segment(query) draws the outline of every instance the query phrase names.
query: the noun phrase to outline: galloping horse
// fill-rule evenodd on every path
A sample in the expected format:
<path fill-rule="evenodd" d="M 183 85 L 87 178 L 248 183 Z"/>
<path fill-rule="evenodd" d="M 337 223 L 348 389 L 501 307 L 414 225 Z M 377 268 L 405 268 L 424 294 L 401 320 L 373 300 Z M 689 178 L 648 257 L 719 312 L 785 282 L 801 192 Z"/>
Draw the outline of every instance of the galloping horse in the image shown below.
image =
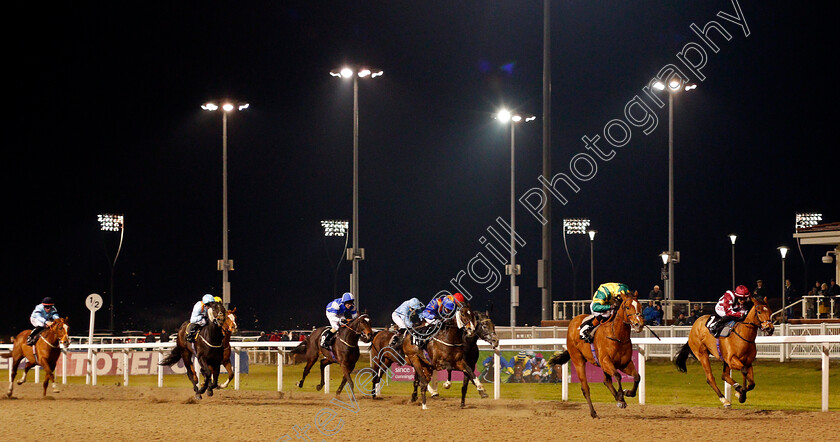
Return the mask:
<path fill-rule="evenodd" d="M 230 357 L 231 353 L 230 340 L 231 335 L 238 332 L 238 326 L 236 322 L 236 306 L 232 309 L 227 311 L 225 321 L 222 326 L 223 336 L 223 343 L 224 351 L 222 363 L 228 374 L 228 378 L 223 384 L 219 385 L 219 388 L 226 388 L 234 377 L 234 373 L 231 366 Z"/>
<path fill-rule="evenodd" d="M 676 357 L 675 363 L 680 372 L 687 372 L 686 361 L 690 355 L 699 360 L 705 372 L 707 382 L 717 395 L 719 399 L 726 408 L 732 407 L 730 401 L 726 399 L 717 386 L 711 368 L 709 356 L 710 354 L 723 361 L 723 381 L 733 386 L 740 403 L 745 403 L 747 396 L 747 392 L 754 389 L 755 385 L 752 365 L 756 357 L 756 348 L 755 339 L 759 329 L 767 335 L 773 335 L 774 329 L 771 318 L 771 311 L 765 299 L 752 298 L 754 304 L 742 322 L 737 322 L 727 337 L 715 338 L 705 325 L 710 315 L 704 315 L 695 321 L 690 332 L 688 342 L 681 348 Z M 744 378 L 745 387 L 739 384 L 730 376 L 730 368 L 740 370 Z"/>
<path fill-rule="evenodd" d="M 301 379 L 298 383 L 298 387 L 302 389 L 304 380 L 309 373 L 313 365 L 320 359 L 320 369 L 321 379 L 316 388 L 319 392 L 325 384 L 324 369 L 329 364 L 338 363 L 342 370 L 343 376 L 335 395 L 340 394 L 345 384 L 349 384 L 351 391 L 355 388 L 351 374 L 360 355 L 358 344 L 360 338 L 365 342 L 370 342 L 373 334 L 369 316 L 365 314 L 361 314 L 348 323 L 342 324 L 336 335 L 335 341 L 331 349 L 320 347 L 320 338 L 328 327 L 321 327 L 312 332 L 308 338 L 292 351 L 292 353 L 305 353 L 307 361 Z"/>
<path fill-rule="evenodd" d="M 415 381 L 412 402 L 416 401 L 418 385 L 421 391 L 421 403 L 423 409 L 427 409 L 426 400 L 426 391 L 435 370 L 447 370 L 454 369 L 464 372 L 465 381 L 474 383 L 482 398 L 488 397 L 482 385 L 475 376 L 465 359 L 465 350 L 463 340 L 464 335 L 462 328 L 466 333 L 466 337 L 472 337 L 475 332 L 473 315 L 468 306 L 462 306 L 456 310 L 453 318 L 447 319 L 440 324 L 440 328 L 426 345 L 425 354 L 417 345 L 414 339 L 404 339 L 402 348 L 407 360 L 415 369 Z M 465 398 L 466 388 L 462 388 L 461 408 L 465 407 Z"/>
<path fill-rule="evenodd" d="M 41 332 L 34 346 L 26 345 L 26 342 L 32 330 L 27 330 L 20 333 L 14 338 L 12 351 L 0 355 L 0 357 L 12 357 L 10 384 L 7 393 L 7 397 L 12 397 L 16 374 L 20 360 L 26 357 L 27 361 L 22 378 L 16 383 L 19 385 L 25 382 L 29 370 L 36 365 L 40 365 L 45 371 L 45 380 L 43 384 L 43 396 L 46 396 L 47 387 L 51 380 L 53 384 L 53 392 L 59 392 L 58 388 L 55 383 L 55 377 L 54 373 L 57 360 L 61 353 L 60 344 L 65 346 L 69 345 L 68 326 L 68 318 L 57 318 L 52 324 Z"/>
<path fill-rule="evenodd" d="M 463 338 L 465 353 L 465 359 L 474 374 L 479 355 L 479 351 L 477 343 L 479 337 L 490 344 L 497 353 L 498 351 L 499 340 L 495 332 L 495 327 L 489 315 L 489 312 L 476 311 L 472 311 L 475 322 L 475 334 L 468 336 L 468 330 L 463 330 Z M 433 397 L 437 396 L 436 386 L 437 381 L 434 375 L 429 385 Z M 448 369 L 447 380 L 444 384 L 444 388 L 448 389 L 451 384 L 452 369 Z M 465 376 L 462 388 L 462 396 L 465 395 L 468 385 L 468 381 Z"/>
<path fill-rule="evenodd" d="M 226 311 L 222 303 L 215 302 L 205 303 L 208 314 L 207 325 L 202 328 L 197 335 L 195 341 L 191 343 L 186 341 L 186 331 L 188 322 L 184 322 L 181 326 L 178 333 L 175 346 L 167 357 L 159 363 L 159 365 L 170 366 L 178 362 L 178 360 L 183 360 L 186 369 L 186 373 L 193 386 L 196 399 L 202 399 L 202 394 L 206 391 L 209 396 L 213 396 L 213 389 L 218 387 L 218 379 L 221 365 L 224 359 L 224 338 L 223 325 L 226 320 Z M 191 362 L 191 357 L 194 353 L 198 361 L 204 381 L 201 388 L 197 386 L 199 379 Z"/>
<path fill-rule="evenodd" d="M 585 367 L 587 362 L 599 367 L 603 370 L 605 376 L 604 383 L 614 397 L 619 408 L 626 408 L 625 397 L 634 397 L 641 378 L 632 361 L 632 344 L 630 338 L 631 328 L 638 333 L 644 325 L 644 319 L 641 314 L 641 306 L 637 299 L 637 292 L 631 295 L 621 295 L 621 303 L 612 319 L 596 328 L 593 334 L 594 339 L 592 344 L 587 343 L 580 338 L 579 333 L 580 324 L 585 315 L 580 315 L 572 319 L 568 327 L 567 346 L 568 350 L 559 355 L 555 355 L 548 361 L 548 365 L 563 364 L 571 359 L 581 383 L 581 389 L 589 405 L 591 418 L 598 417 L 591 400 Z M 634 384 L 631 390 L 623 390 L 619 370 L 633 377 Z M 618 390 L 614 386 L 612 380 L 614 375 L 618 384 Z"/>
<path fill-rule="evenodd" d="M 391 365 L 396 362 L 401 363 L 405 362 L 401 347 L 399 348 L 392 346 L 395 336 L 400 332 L 388 329 L 377 332 L 371 340 L 370 353 L 370 365 L 377 372 L 372 381 L 372 387 L 371 391 L 372 399 L 380 399 L 382 385 L 381 380 L 382 376 Z"/>

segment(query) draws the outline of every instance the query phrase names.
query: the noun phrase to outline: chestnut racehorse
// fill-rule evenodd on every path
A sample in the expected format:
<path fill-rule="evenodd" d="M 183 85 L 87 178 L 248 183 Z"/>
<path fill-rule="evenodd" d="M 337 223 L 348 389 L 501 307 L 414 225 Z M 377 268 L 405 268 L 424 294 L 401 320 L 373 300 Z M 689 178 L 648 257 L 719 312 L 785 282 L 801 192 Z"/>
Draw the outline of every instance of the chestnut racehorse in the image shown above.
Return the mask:
<path fill-rule="evenodd" d="M 688 357 L 692 356 L 699 360 L 705 372 L 707 382 L 717 395 L 724 407 L 729 408 L 731 404 L 720 391 L 712 373 L 709 354 L 723 361 L 723 381 L 732 385 L 740 403 L 745 403 L 747 396 L 747 392 L 755 388 L 753 369 L 752 365 L 756 357 L 756 348 L 755 339 L 759 329 L 767 335 L 773 335 L 774 329 L 771 318 L 771 311 L 767 304 L 766 299 L 751 298 L 754 304 L 742 322 L 736 322 L 728 337 L 715 338 L 706 327 L 707 318 L 711 315 L 704 315 L 695 321 L 690 332 L 688 341 L 677 354 L 675 363 L 680 372 L 687 372 L 686 361 Z M 730 374 L 730 369 L 740 370 L 743 376 L 745 385 L 743 386 L 734 381 Z"/>
<path fill-rule="evenodd" d="M 222 326 L 224 351 L 222 364 L 228 373 L 228 378 L 223 384 L 219 385 L 219 388 L 226 388 L 234 377 L 234 372 L 233 372 L 230 360 L 231 353 L 230 340 L 231 335 L 238 332 L 238 326 L 236 322 L 236 307 L 227 311 L 225 321 Z"/>
<path fill-rule="evenodd" d="M 40 365 L 45 370 L 45 379 L 43 385 L 43 396 L 46 396 L 47 386 L 52 380 L 54 393 L 59 391 L 55 383 L 55 377 L 54 373 L 57 360 L 61 352 L 60 345 L 69 346 L 68 326 L 67 324 L 68 318 L 58 318 L 49 326 L 41 331 L 34 346 L 26 345 L 26 342 L 32 330 L 27 330 L 20 333 L 14 338 L 12 351 L 0 355 L 4 357 L 12 357 L 10 384 L 7 393 L 7 397 L 12 397 L 16 374 L 21 360 L 25 357 L 27 360 L 22 377 L 17 383 L 19 385 L 25 382 L 29 370 L 36 365 Z"/>
<path fill-rule="evenodd" d="M 223 336 L 223 325 L 226 319 L 226 311 L 222 303 L 215 302 L 205 303 L 208 312 L 207 325 L 201 329 L 192 343 L 186 341 L 186 330 L 189 323 L 184 321 L 178 332 L 175 346 L 167 357 L 160 361 L 158 365 L 170 366 L 182 360 L 185 366 L 187 375 L 193 386 L 196 399 L 202 399 L 202 394 L 206 391 L 209 396 L 213 396 L 213 391 L 218 385 L 218 378 L 224 354 Z M 190 360 L 193 355 L 193 348 L 205 381 L 199 389 L 198 385 L 199 379 Z"/>
<path fill-rule="evenodd" d="M 579 335 L 580 324 L 587 315 L 580 315 L 572 319 L 568 327 L 567 346 L 568 350 L 559 355 L 555 355 L 548 361 L 548 365 L 563 364 L 571 359 L 581 383 L 581 389 L 589 405 L 591 418 L 596 418 L 597 414 L 591 402 L 589 385 L 586 376 L 585 363 L 590 363 L 601 368 L 605 375 L 604 383 L 614 397 L 619 408 L 626 408 L 625 397 L 634 397 L 641 379 L 632 360 L 632 344 L 630 339 L 631 331 L 640 332 L 645 323 L 641 313 L 642 307 L 637 298 L 638 291 L 631 294 L 620 295 L 621 303 L 612 318 L 595 329 L 592 344 L 583 341 Z M 623 390 L 619 370 L 633 377 L 634 384 L 631 390 Z M 616 378 L 618 389 L 613 386 L 612 377 Z"/>
<path fill-rule="evenodd" d="M 319 392 L 325 384 L 324 368 L 333 363 L 338 363 L 342 370 L 342 379 L 335 395 L 340 394 L 345 384 L 349 384 L 350 389 L 355 395 L 354 386 L 351 374 L 360 355 L 358 341 L 369 342 L 372 338 L 372 328 L 368 314 L 362 314 L 347 323 L 342 323 L 336 334 L 332 349 L 325 349 L 320 346 L 320 338 L 329 326 L 321 327 L 312 332 L 309 337 L 294 349 L 291 353 L 304 353 L 307 360 L 301 379 L 298 383 L 298 387 L 302 388 L 305 379 L 314 364 L 320 359 L 320 369 L 321 379 L 316 388 Z"/>

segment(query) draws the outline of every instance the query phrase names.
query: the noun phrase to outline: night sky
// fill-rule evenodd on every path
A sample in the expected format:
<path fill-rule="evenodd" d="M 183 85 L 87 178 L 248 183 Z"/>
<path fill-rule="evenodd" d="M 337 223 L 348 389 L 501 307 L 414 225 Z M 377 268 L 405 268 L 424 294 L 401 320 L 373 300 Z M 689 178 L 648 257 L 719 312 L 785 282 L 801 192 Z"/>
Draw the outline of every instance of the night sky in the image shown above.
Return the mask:
<path fill-rule="evenodd" d="M 88 330 L 84 297 L 95 291 L 107 299 L 115 235 L 99 232 L 97 213 L 125 213 L 126 231 L 114 278 L 118 329 L 171 329 L 187 318 L 192 305 L 206 292 L 221 296 L 222 212 L 222 114 L 200 110 L 202 102 L 230 98 L 251 103 L 250 108 L 228 118 L 229 217 L 232 305 L 239 307 L 242 328 L 269 330 L 323 325 L 325 304 L 348 289 L 349 261 L 339 265 L 336 294 L 332 287 L 345 239 L 324 237 L 319 220 L 352 217 L 352 83 L 328 74 L 349 61 L 384 69 L 384 76 L 359 83 L 360 246 L 367 250 L 360 272 L 361 301 L 379 327 L 387 325 L 393 308 L 412 296 L 427 302 L 482 252 L 502 275 L 497 289 L 463 279 L 476 307 L 490 308 L 497 324 L 508 324 L 509 279 L 481 241 L 498 217 L 510 220 L 510 131 L 491 117 L 502 105 L 540 117 L 516 128 L 516 195 L 540 186 L 542 143 L 543 1 L 283 1 L 267 2 L 69 2 L 18 6 L 8 15 L 6 76 L 12 99 L 7 101 L 6 144 L 2 173 L 5 205 L 1 333 L 15 333 L 29 326 L 28 315 L 42 297 L 51 295 L 78 335 Z M 589 237 L 567 237 L 568 257 L 562 235 L 562 218 L 589 217 L 598 233 L 594 243 L 596 282 L 624 281 L 644 295 L 660 280 L 660 251 L 667 249 L 668 117 L 642 90 L 664 65 L 678 65 L 699 87 L 674 99 L 676 248 L 683 257 L 676 270 L 676 298 L 710 302 L 731 286 L 730 233 L 737 232 L 736 269 L 737 282 L 753 288 L 760 277 L 774 295 L 780 291 L 781 265 L 776 246 L 791 245 L 786 272 L 800 290 L 833 276 L 833 267 L 819 262 L 828 246 L 803 246 L 801 256 L 792 237 L 796 211 L 822 212 L 826 221 L 840 221 L 835 117 L 838 94 L 830 61 L 836 54 L 836 23 L 827 11 L 813 3 L 741 0 L 738 4 L 749 31 L 718 14 L 737 15 L 731 1 L 553 2 L 551 13 L 551 174 L 577 172 L 578 193 L 560 184 L 568 203 L 553 202 L 553 300 L 589 297 Z M 541 254 L 539 221 L 517 204 L 517 233 L 522 237 L 519 324 L 538 324 L 541 304 L 535 265 Z M 628 124 L 623 110 L 636 96 L 651 108 L 657 122 L 649 133 Z M 728 41 L 712 29 L 716 53 L 689 28 L 715 20 L 732 36 Z M 615 148 L 605 140 L 604 127 L 617 118 L 630 130 L 626 144 Z M 691 73 L 677 57 L 686 47 L 705 48 L 705 66 Z M 587 149 L 581 138 L 597 136 L 606 160 Z M 107 328 L 107 309 L 97 313 L 97 328 Z M 621 137 L 620 125 L 612 125 L 613 140 Z M 579 161 L 584 152 L 595 162 Z"/>

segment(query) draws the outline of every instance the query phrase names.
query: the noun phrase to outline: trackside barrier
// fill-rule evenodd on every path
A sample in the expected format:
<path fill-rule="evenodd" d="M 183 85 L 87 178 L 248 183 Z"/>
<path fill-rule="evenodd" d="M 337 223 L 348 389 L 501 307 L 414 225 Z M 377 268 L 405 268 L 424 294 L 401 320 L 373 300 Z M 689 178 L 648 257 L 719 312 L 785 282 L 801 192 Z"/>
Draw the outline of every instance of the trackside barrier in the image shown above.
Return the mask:
<path fill-rule="evenodd" d="M 822 411 L 829 411 L 829 377 L 830 345 L 840 343 L 840 335 L 804 335 L 802 336 L 760 336 L 756 338 L 756 344 L 821 344 Z M 649 356 L 645 346 L 661 344 L 679 346 L 685 345 L 687 337 L 666 337 L 661 339 L 651 338 L 632 338 L 632 343 L 639 349 L 638 370 L 641 378 L 638 393 L 639 404 L 644 405 L 646 400 L 646 376 L 645 363 Z M 300 342 L 280 341 L 269 341 L 265 342 L 230 342 L 238 363 L 241 351 L 249 349 L 272 349 L 279 352 L 277 371 L 277 391 L 282 391 L 285 352 L 297 346 Z M 126 362 L 128 350 L 147 350 L 151 347 L 163 357 L 165 351 L 174 347 L 174 342 L 151 344 L 142 343 L 102 344 L 70 344 L 73 349 L 85 350 L 89 349 L 93 350 L 93 360 L 95 364 L 97 351 L 116 350 L 127 352 L 122 356 Z M 539 339 L 501 339 L 499 345 L 499 349 L 533 346 L 558 349 L 565 346 L 566 338 L 541 338 Z M 568 400 L 569 388 L 569 363 L 562 366 L 562 400 Z M 494 354 L 494 379 L 501 379 L 499 353 Z M 239 390 L 239 363 L 234 365 L 234 388 Z M 494 399 L 501 398 L 501 382 L 494 382 Z M 480 350 L 493 350 L 489 343 L 479 339 L 478 344 Z M 163 387 L 163 367 L 158 366 L 158 387 Z M 329 392 L 329 372 L 325 370 L 325 394 Z M 0 344 L 0 350 L 9 352 L 12 348 L 12 344 Z M 369 349 L 369 344 L 360 342 L 358 347 L 365 351 Z M 66 367 L 67 352 L 63 350 L 62 363 Z M 11 383 L 11 358 L 8 358 L 9 379 Z M 92 381 L 96 386 L 96 370 L 92 370 Z M 128 370 L 124 370 L 124 383 L 128 384 Z M 66 384 L 66 368 L 61 383 Z M 36 380 L 40 374 L 36 366 Z"/>

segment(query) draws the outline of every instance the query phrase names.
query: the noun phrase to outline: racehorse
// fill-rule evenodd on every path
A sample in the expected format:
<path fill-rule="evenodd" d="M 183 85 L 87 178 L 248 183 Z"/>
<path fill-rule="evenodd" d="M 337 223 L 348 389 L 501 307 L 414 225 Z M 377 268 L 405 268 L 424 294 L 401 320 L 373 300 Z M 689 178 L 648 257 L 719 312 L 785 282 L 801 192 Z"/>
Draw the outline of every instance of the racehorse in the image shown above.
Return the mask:
<path fill-rule="evenodd" d="M 34 346 L 26 345 L 26 342 L 32 330 L 27 330 L 20 333 L 14 338 L 12 351 L 0 355 L 5 358 L 12 357 L 11 366 L 10 384 L 7 393 L 7 397 L 12 397 L 16 374 L 21 360 L 24 356 L 27 360 L 22 377 L 17 383 L 19 385 L 24 383 L 30 369 L 36 365 L 40 365 L 45 371 L 45 380 L 43 384 L 43 396 L 46 396 L 47 386 L 52 380 L 54 393 L 59 393 L 58 388 L 55 383 L 55 377 L 54 373 L 57 360 L 61 352 L 59 345 L 64 345 L 65 349 L 69 345 L 68 324 L 68 318 L 57 318 L 50 326 L 41 331 Z"/>
<path fill-rule="evenodd" d="M 387 329 L 378 332 L 374 335 L 371 341 L 370 352 L 370 365 L 377 372 L 372 380 L 372 387 L 371 391 L 372 399 L 381 399 L 380 395 L 382 386 L 381 381 L 382 377 L 393 363 L 406 363 L 400 347 L 394 347 L 395 336 L 400 332 Z"/>
<path fill-rule="evenodd" d="M 303 388 L 303 383 L 316 361 L 320 360 L 320 369 L 321 379 L 316 388 L 319 392 L 325 384 L 324 369 L 329 364 L 338 363 L 342 370 L 343 376 L 335 395 L 340 394 L 345 384 L 349 384 L 351 392 L 354 388 L 354 384 L 350 375 L 360 355 L 358 344 L 360 337 L 363 342 L 370 342 L 373 334 L 369 316 L 366 314 L 362 314 L 347 323 L 342 323 L 337 333 L 331 349 L 321 347 L 320 342 L 321 335 L 330 327 L 321 327 L 312 332 L 308 338 L 292 350 L 292 353 L 305 353 L 307 361 L 301 379 L 298 383 L 299 388 Z"/>
<path fill-rule="evenodd" d="M 729 408 L 731 404 L 720 391 L 712 373 L 709 355 L 713 355 L 723 362 L 723 381 L 732 385 L 740 403 L 745 403 L 747 396 L 747 392 L 754 389 L 755 385 L 752 365 L 756 357 L 756 348 L 755 339 L 759 329 L 767 335 L 773 335 L 774 329 L 771 318 L 771 311 L 765 299 L 751 298 L 754 304 L 742 322 L 737 322 L 732 328 L 728 337 L 715 338 L 705 325 L 710 315 L 704 315 L 695 321 L 690 332 L 688 342 L 680 349 L 675 359 L 675 364 L 680 372 L 687 372 L 686 361 L 688 357 L 692 356 L 699 360 L 705 372 L 707 382 L 717 395 L 724 407 Z M 730 368 L 740 370 L 744 378 L 745 387 L 739 384 L 730 376 Z"/>
<path fill-rule="evenodd" d="M 181 326 L 178 333 L 175 346 L 167 357 L 161 361 L 159 365 L 170 366 L 178 362 L 178 360 L 183 360 L 186 369 L 186 373 L 193 386 L 196 399 L 202 399 L 202 394 L 206 391 L 209 396 L 213 396 L 213 390 L 218 387 L 218 378 L 225 351 L 223 325 L 226 320 L 226 311 L 222 303 L 215 302 L 206 303 L 208 319 L 207 324 L 198 333 L 193 343 L 186 342 L 186 332 L 189 322 L 184 322 Z M 199 379 L 190 360 L 193 355 L 197 358 L 204 381 L 200 389 L 198 386 Z"/>
<path fill-rule="evenodd" d="M 465 360 L 465 352 L 462 329 L 466 330 L 466 336 L 472 337 L 475 332 L 473 314 L 468 306 L 460 306 L 452 317 L 439 323 L 439 330 L 429 339 L 424 352 L 417 344 L 413 338 L 403 340 L 403 351 L 407 361 L 415 368 L 415 378 L 414 389 L 411 402 L 416 401 L 418 385 L 421 391 L 421 403 L 423 409 L 427 409 L 426 400 L 426 391 L 435 370 L 446 370 L 455 369 L 464 372 L 465 381 L 474 383 L 482 398 L 486 398 L 487 394 L 482 386 Z M 465 408 L 465 398 L 466 388 L 462 389 L 461 407 Z"/>
<path fill-rule="evenodd" d="M 479 338 L 491 344 L 495 352 L 498 352 L 499 340 L 495 332 L 495 327 L 489 315 L 489 312 L 476 311 L 472 311 L 475 322 L 475 334 L 468 336 L 468 330 L 462 330 L 465 353 L 465 360 L 474 373 L 479 356 L 479 351 L 477 343 Z M 434 375 L 429 385 L 433 397 L 437 396 L 436 386 L 437 381 Z M 452 369 L 448 369 L 447 381 L 443 384 L 445 389 L 450 388 L 451 382 Z M 468 386 L 468 381 L 465 376 L 461 394 L 465 394 Z"/>
<path fill-rule="evenodd" d="M 219 385 L 219 388 L 226 388 L 234 377 L 234 373 L 231 366 L 230 357 L 231 353 L 230 340 L 231 335 L 238 332 L 238 326 L 236 322 L 236 306 L 232 309 L 227 311 L 225 321 L 222 326 L 224 351 L 222 363 L 228 374 L 228 378 L 223 384 Z"/>
<path fill-rule="evenodd" d="M 591 418 L 598 417 L 591 400 L 585 367 L 587 362 L 599 367 L 603 370 L 605 376 L 604 383 L 614 397 L 619 408 L 626 408 L 625 397 L 634 397 L 641 378 L 632 361 L 632 344 L 630 338 L 631 327 L 637 333 L 641 331 L 644 325 L 644 319 L 641 313 L 642 308 L 637 299 L 638 291 L 631 294 L 620 295 L 621 303 L 612 318 L 595 329 L 593 333 L 593 344 L 587 343 L 580 338 L 579 332 L 580 324 L 587 315 L 580 315 L 572 319 L 568 327 L 567 350 L 559 355 L 555 354 L 548 362 L 549 365 L 562 364 L 571 359 L 581 383 L 581 389 L 589 405 Z M 633 377 L 634 384 L 631 390 L 623 390 L 619 370 Z M 612 377 L 616 377 L 618 389 L 613 386 Z"/>

